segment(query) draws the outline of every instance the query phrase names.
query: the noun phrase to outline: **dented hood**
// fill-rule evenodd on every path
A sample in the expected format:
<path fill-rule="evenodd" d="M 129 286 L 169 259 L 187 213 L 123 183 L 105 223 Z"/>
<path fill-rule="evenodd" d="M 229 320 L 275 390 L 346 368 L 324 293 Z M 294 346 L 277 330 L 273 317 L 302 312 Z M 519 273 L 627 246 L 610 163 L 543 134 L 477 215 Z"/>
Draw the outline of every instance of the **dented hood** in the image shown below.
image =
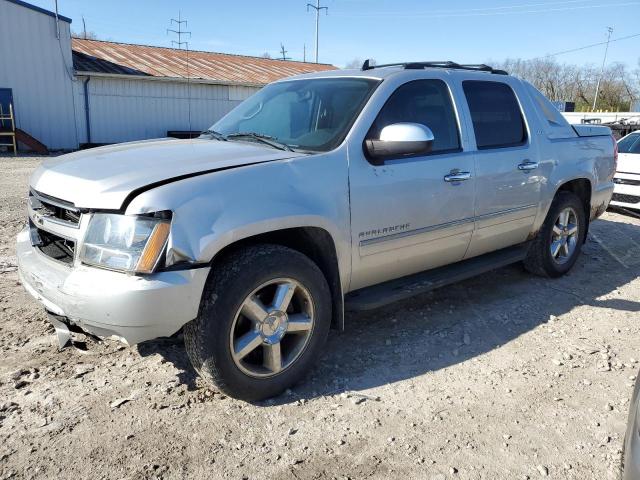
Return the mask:
<path fill-rule="evenodd" d="M 267 146 L 245 142 L 231 141 L 226 142 L 203 138 L 188 140 L 167 139 L 151 140 L 120 144 L 81 151 L 46 160 L 32 175 L 30 184 L 31 188 L 43 194 L 73 203 L 77 208 L 120 209 L 130 193 L 151 185 L 217 170 L 295 157 L 304 155 L 299 153 L 277 150 Z"/>

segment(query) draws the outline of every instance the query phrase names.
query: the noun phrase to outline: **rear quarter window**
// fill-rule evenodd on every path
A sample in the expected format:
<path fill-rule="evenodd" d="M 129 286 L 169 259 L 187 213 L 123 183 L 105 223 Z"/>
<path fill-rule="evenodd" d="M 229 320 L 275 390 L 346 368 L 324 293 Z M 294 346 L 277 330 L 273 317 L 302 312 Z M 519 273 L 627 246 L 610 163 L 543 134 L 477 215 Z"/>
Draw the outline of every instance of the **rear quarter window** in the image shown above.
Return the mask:
<path fill-rule="evenodd" d="M 498 81 L 463 81 L 463 88 L 471 114 L 476 141 L 478 149 L 503 148 L 525 144 L 527 138 L 526 127 L 518 101 L 511 87 Z"/>

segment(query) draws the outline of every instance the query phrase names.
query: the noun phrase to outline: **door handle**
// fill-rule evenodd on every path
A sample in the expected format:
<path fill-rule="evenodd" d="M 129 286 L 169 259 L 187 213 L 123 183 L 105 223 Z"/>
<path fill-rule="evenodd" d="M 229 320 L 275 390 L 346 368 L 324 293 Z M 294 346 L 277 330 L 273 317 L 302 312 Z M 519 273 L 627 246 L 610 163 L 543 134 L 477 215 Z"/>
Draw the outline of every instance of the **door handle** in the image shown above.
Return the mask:
<path fill-rule="evenodd" d="M 469 172 L 465 172 L 457 170 L 452 170 L 449 174 L 444 176 L 444 181 L 447 182 L 458 182 L 467 180 L 471 178 L 471 173 Z"/>
<path fill-rule="evenodd" d="M 527 160 L 524 161 L 524 162 L 518 165 L 518 169 L 522 171 L 530 171 L 535 169 L 539 166 L 538 162 L 534 162 Z"/>

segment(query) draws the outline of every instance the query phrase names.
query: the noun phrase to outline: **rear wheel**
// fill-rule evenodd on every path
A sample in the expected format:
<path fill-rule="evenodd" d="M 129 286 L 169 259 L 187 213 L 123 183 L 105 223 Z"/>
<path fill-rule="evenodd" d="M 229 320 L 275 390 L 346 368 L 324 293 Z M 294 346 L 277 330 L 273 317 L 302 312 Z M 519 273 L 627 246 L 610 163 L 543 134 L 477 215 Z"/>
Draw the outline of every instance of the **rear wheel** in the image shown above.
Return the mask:
<path fill-rule="evenodd" d="M 558 277 L 563 275 L 571 269 L 579 256 L 586 232 L 586 216 L 582 202 L 574 193 L 562 191 L 556 195 L 544 223 L 533 242 L 524 261 L 525 267 L 533 273 L 544 276 L 553 277 Z"/>
<path fill-rule="evenodd" d="M 256 245 L 233 253 L 215 266 L 202 300 L 198 318 L 185 326 L 185 345 L 194 368 L 206 379 L 231 396 L 248 401 L 264 399 L 276 395 L 295 383 L 303 376 L 317 358 L 326 339 L 330 325 L 331 299 L 327 283 L 321 271 L 309 258 L 297 251 L 279 245 Z"/>

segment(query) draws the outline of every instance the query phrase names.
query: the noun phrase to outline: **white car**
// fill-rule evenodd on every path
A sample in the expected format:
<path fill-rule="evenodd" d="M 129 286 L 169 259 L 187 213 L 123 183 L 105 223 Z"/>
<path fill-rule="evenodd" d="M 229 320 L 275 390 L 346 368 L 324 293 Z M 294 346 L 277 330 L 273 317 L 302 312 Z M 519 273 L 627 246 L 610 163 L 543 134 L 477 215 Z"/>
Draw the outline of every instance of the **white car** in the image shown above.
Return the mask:
<path fill-rule="evenodd" d="M 622 138 L 618 142 L 619 155 L 617 169 L 614 179 L 614 193 L 610 205 L 640 210 L 640 131 L 636 131 Z"/>

